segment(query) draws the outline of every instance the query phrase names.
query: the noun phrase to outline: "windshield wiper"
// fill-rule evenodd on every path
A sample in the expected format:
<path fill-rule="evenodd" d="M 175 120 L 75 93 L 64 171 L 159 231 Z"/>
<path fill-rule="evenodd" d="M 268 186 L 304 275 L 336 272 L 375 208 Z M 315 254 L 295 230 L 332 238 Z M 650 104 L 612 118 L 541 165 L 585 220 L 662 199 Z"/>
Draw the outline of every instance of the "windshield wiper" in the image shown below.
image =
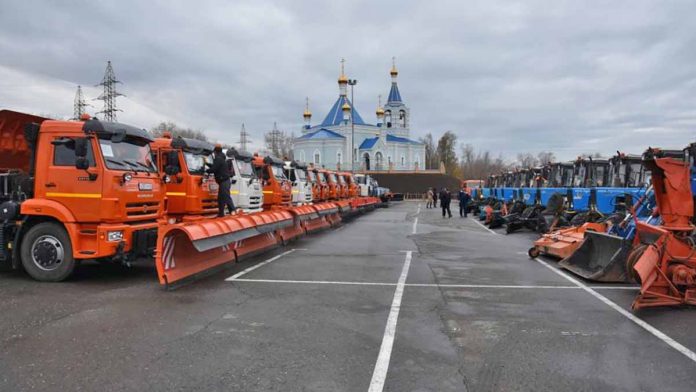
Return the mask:
<path fill-rule="evenodd" d="M 134 171 L 136 170 L 127 162 L 121 161 L 107 157 L 107 158 L 104 159 L 107 161 L 125 167 Z"/>
<path fill-rule="evenodd" d="M 140 166 L 145 168 L 146 170 L 146 172 L 151 172 L 151 170 L 152 168 L 140 162 L 134 160 L 128 159 L 123 159 L 123 161 L 133 166 Z"/>

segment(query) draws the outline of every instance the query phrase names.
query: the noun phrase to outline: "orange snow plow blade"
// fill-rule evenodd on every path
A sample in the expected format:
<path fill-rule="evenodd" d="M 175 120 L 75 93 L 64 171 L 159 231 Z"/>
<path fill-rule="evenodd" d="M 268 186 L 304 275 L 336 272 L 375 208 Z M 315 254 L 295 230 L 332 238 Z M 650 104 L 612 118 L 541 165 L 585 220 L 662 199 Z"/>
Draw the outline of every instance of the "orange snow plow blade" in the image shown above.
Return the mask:
<path fill-rule="evenodd" d="M 349 200 L 340 200 L 334 203 L 339 207 L 339 213 L 343 216 L 347 216 L 351 214 L 353 209 L 352 208 L 351 201 Z"/>
<path fill-rule="evenodd" d="M 558 230 L 551 233 L 545 234 L 535 242 L 533 247 L 529 249 L 528 253 L 530 257 L 534 258 L 542 254 L 552 256 L 561 259 L 563 259 L 573 254 L 580 246 L 584 240 L 586 231 L 606 232 L 606 225 L 602 223 L 586 223 L 580 226 L 572 227 Z"/>
<path fill-rule="evenodd" d="M 330 226 L 334 226 L 338 224 L 341 220 L 339 207 L 336 203 L 332 202 L 325 202 L 321 203 L 315 204 L 313 206 L 316 210 L 320 217 L 324 218 L 328 222 Z"/>
<path fill-rule="evenodd" d="M 288 212 L 280 211 L 270 211 L 251 214 L 234 215 L 218 218 L 203 218 L 199 220 L 171 224 L 161 220 L 159 227 L 155 262 L 160 283 L 168 288 L 176 284 L 215 272 L 226 264 L 237 261 L 243 257 L 266 250 L 279 244 L 276 232 L 293 224 L 292 216 Z"/>

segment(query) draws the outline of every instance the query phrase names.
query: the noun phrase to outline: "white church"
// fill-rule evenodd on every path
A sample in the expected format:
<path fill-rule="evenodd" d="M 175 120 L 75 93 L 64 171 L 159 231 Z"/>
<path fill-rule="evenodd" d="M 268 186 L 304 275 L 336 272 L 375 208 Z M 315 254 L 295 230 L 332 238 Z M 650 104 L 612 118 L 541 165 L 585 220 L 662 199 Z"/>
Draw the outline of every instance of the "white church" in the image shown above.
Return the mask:
<path fill-rule="evenodd" d="M 352 104 L 347 95 L 348 78 L 345 74 L 342 60 L 340 77 L 338 78 L 339 96 L 322 122 L 317 125 L 312 125 L 312 115 L 307 104 L 304 114 L 305 124 L 302 130 L 302 135 L 294 140 L 294 156 L 297 160 L 312 163 L 317 167 L 339 170 L 372 171 L 415 171 L 424 170 L 425 147 L 423 143 L 410 139 L 410 110 L 404 103 L 400 94 L 397 83 L 398 72 L 394 64 L 390 72 L 392 82 L 387 101 L 383 108 L 379 102 L 376 111 L 376 125 L 366 123 Z"/>

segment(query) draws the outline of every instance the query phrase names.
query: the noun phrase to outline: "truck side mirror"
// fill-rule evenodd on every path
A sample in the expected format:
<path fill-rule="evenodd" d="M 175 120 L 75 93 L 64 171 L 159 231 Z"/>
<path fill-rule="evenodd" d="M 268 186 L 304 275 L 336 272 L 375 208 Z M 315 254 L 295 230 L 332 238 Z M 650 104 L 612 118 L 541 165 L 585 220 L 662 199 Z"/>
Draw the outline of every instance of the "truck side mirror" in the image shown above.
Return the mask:
<path fill-rule="evenodd" d="M 167 157 L 166 164 L 164 168 L 165 174 L 170 176 L 174 176 L 180 173 L 181 169 L 179 163 L 178 154 L 173 151 L 167 152 Z"/>
<path fill-rule="evenodd" d="M 86 157 L 82 156 L 83 157 L 77 157 L 75 161 L 75 165 L 76 169 L 83 170 L 87 170 L 89 167 L 89 161 Z"/>
<path fill-rule="evenodd" d="M 77 138 L 72 140 L 74 144 L 74 153 L 76 158 L 85 158 L 87 155 L 87 139 L 83 138 Z"/>

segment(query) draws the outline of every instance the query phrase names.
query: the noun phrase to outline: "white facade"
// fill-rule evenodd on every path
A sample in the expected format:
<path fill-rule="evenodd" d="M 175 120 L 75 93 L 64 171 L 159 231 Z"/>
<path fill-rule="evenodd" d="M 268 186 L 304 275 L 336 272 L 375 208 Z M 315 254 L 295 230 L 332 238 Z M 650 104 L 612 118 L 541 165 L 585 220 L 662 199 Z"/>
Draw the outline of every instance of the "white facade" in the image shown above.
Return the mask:
<path fill-rule="evenodd" d="M 347 97 L 347 77 L 342 73 L 338 80 L 339 88 L 339 96 L 329 112 L 320 124 L 312 126 L 309 108 L 305 110 L 304 116 L 306 123 L 302 130 L 302 136 L 295 139 L 293 148 L 296 159 L 332 170 L 378 170 L 411 171 L 424 169 L 425 146 L 421 143 L 410 139 L 410 110 L 402 101 L 396 81 L 397 72 L 394 66 L 391 71 L 392 82 L 388 100 L 383 109 L 379 104 L 376 112 L 377 122 L 374 126 L 365 122 Z M 353 129 L 351 125 L 351 115 L 353 119 Z"/>

